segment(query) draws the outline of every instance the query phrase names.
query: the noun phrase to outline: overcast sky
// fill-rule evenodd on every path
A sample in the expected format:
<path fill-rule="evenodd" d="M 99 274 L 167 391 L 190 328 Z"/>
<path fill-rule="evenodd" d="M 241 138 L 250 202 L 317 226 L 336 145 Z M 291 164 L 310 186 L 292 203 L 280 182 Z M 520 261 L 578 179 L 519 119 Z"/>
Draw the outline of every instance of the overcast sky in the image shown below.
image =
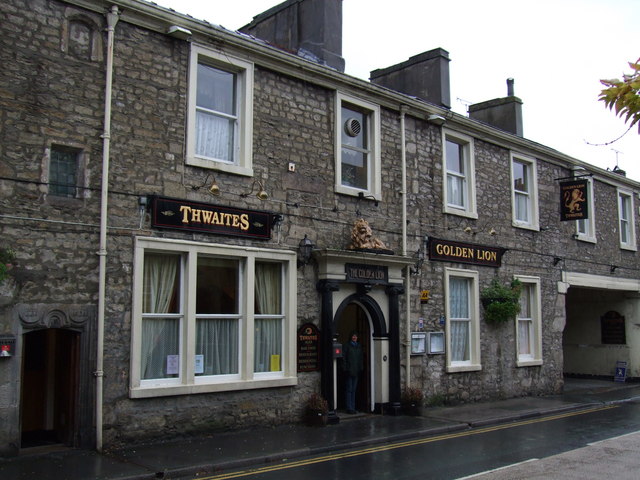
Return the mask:
<path fill-rule="evenodd" d="M 436 48 L 443 48 L 449 52 L 450 62 L 452 111 L 466 115 L 468 104 L 507 96 L 506 78 L 515 78 L 515 94 L 523 101 L 524 137 L 596 166 L 612 169 L 617 163 L 632 179 L 640 181 L 640 137 L 637 126 L 612 145 L 593 146 L 610 142 L 619 137 L 628 129 L 624 122 L 597 100 L 603 78 L 619 78 L 630 71 L 627 63 L 640 58 L 640 0 L 538 0 L 532 1 L 496 0 L 391 0 L 343 0 L 343 54 L 346 64 L 345 73 L 368 81 L 370 71 L 399 63 L 417 54 Z M 235 31 L 250 22 L 254 16 L 280 3 L 276 0 L 155 0 L 155 3 Z"/>

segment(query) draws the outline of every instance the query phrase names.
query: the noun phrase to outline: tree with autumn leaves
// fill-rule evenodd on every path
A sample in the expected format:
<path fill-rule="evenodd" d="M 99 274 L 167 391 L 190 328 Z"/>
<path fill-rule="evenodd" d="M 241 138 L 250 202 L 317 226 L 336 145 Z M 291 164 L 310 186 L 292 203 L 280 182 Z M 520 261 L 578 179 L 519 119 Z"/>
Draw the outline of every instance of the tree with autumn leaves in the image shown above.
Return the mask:
<path fill-rule="evenodd" d="M 632 70 L 632 74 L 624 74 L 621 79 L 600 80 L 605 87 L 600 93 L 599 100 L 604 102 L 608 108 L 615 111 L 617 115 L 624 118 L 625 123 L 630 122 L 629 129 L 638 123 L 638 133 L 640 133 L 640 57 L 635 63 L 631 62 L 629 64 Z"/>

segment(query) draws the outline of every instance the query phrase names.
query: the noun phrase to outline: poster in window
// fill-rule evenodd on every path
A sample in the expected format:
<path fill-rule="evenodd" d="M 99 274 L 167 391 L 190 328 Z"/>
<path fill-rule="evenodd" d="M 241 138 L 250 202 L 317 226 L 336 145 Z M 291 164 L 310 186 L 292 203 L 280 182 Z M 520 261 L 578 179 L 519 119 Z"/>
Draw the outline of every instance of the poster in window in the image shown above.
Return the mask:
<path fill-rule="evenodd" d="M 204 372 L 204 355 L 200 354 L 199 355 L 195 355 L 195 366 L 194 373 L 197 374 L 203 374 Z"/>
<path fill-rule="evenodd" d="M 179 355 L 167 355 L 167 375 L 175 375 L 179 374 Z"/>

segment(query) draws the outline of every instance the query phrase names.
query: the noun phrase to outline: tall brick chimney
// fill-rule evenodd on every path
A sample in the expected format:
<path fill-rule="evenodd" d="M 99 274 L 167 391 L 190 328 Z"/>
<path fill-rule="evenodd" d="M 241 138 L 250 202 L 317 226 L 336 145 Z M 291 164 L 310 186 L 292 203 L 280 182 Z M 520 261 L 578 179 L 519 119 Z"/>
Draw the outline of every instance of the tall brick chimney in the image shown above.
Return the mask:
<path fill-rule="evenodd" d="M 507 97 L 495 99 L 475 104 L 469 106 L 469 118 L 483 122 L 505 131 L 512 133 L 521 137 L 523 136 L 522 104 L 522 100 L 514 95 L 514 80 L 510 78 L 507 81 Z"/>
<path fill-rule="evenodd" d="M 239 29 L 240 32 L 248 34 L 268 42 L 276 47 L 328 66 L 344 73 L 345 62 L 342 56 L 342 0 L 288 0 L 256 16 L 251 23 Z"/>
<path fill-rule="evenodd" d="M 448 51 L 438 48 L 414 56 L 403 62 L 387 68 L 374 70 L 370 74 L 371 82 L 402 93 L 420 98 L 436 105 L 447 108 L 451 106 L 450 99 L 449 56 Z"/>

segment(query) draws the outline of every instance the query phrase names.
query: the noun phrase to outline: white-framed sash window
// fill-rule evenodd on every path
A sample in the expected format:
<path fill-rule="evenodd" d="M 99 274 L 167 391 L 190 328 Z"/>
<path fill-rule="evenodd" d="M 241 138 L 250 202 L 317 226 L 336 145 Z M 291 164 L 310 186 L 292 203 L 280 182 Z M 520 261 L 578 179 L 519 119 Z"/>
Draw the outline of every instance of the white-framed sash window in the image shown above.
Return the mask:
<path fill-rule="evenodd" d="M 473 139 L 469 136 L 449 131 L 443 130 L 443 212 L 471 218 L 478 218 L 476 204 L 475 171 Z"/>
<path fill-rule="evenodd" d="M 539 277 L 517 275 L 514 277 L 522 283 L 522 288 L 520 298 L 520 311 L 516 317 L 516 333 L 517 363 L 518 367 L 542 365 L 542 337 L 541 314 L 540 280 Z"/>
<path fill-rule="evenodd" d="M 633 193 L 629 191 L 618 189 L 618 206 L 619 230 L 620 248 L 627 250 L 637 251 L 636 241 Z"/>
<path fill-rule="evenodd" d="M 447 372 L 472 371 L 481 369 L 480 358 L 479 294 L 478 285 L 478 272 L 461 269 L 447 268 L 445 272 L 446 322 L 446 333 L 447 347 L 446 351 L 447 365 Z"/>
<path fill-rule="evenodd" d="M 295 345 L 296 299 L 296 252 L 156 239 L 138 238 L 136 242 L 131 357 L 131 397 L 145 397 L 217 391 L 249 389 L 296 384 Z"/>
<path fill-rule="evenodd" d="M 539 230 L 538 198 L 537 175 L 537 169 L 535 159 L 522 156 L 511 155 L 512 203 L 512 222 L 515 227 L 524 228 L 535 230 Z"/>

